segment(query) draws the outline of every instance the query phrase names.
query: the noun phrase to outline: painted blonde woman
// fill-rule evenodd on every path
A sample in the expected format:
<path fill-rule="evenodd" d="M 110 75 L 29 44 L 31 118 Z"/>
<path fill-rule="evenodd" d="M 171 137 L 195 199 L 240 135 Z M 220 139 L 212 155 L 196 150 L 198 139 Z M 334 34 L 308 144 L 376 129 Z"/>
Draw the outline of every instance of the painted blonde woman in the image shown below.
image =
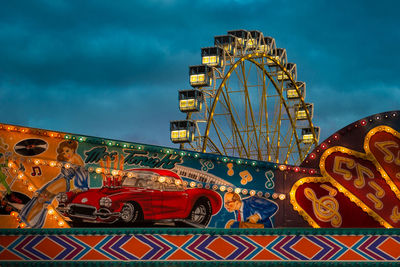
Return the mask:
<path fill-rule="evenodd" d="M 35 192 L 34 196 L 23 208 L 20 213 L 20 218 L 31 228 L 42 228 L 45 222 L 47 207 L 58 193 L 70 191 L 70 183 L 73 179 L 74 187 L 74 191 L 84 191 L 88 189 L 89 172 L 84 168 L 84 163 L 81 157 L 76 152 L 78 145 L 76 141 L 68 140 L 70 141 L 64 141 L 60 143 L 57 149 L 57 160 L 64 163 L 68 162 L 70 163 L 70 167 L 66 169 L 65 164 L 61 168 L 60 174 Z"/>

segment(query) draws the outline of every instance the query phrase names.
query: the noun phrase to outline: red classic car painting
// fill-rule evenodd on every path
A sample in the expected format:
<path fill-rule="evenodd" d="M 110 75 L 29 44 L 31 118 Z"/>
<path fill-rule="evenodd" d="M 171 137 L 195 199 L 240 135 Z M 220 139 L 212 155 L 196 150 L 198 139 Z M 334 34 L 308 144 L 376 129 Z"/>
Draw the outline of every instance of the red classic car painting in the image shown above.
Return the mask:
<path fill-rule="evenodd" d="M 143 221 L 157 221 L 174 222 L 177 224 L 184 222 L 196 227 L 204 227 L 208 225 L 212 215 L 216 214 L 221 209 L 222 203 L 221 195 L 211 190 L 202 188 L 186 188 L 183 181 L 176 173 L 167 170 L 151 169 L 133 169 L 130 176 L 126 176 L 119 182 L 111 183 L 98 189 L 90 189 L 86 191 L 76 193 L 72 191 L 58 194 L 57 199 L 59 203 L 57 209 L 63 215 L 70 218 L 75 225 L 80 225 L 87 222 L 96 223 L 121 223 L 127 225 Z"/>

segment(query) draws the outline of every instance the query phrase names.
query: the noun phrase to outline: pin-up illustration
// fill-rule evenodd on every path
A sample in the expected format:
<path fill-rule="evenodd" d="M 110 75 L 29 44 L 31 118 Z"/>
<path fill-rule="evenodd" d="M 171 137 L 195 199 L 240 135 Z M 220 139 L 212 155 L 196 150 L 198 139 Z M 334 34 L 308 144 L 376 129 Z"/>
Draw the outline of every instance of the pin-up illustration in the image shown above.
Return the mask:
<path fill-rule="evenodd" d="M 88 190 L 88 183 L 89 173 L 83 166 L 83 161 L 79 155 L 76 152 L 78 145 L 77 141 L 68 140 L 70 141 L 64 141 L 60 143 L 57 149 L 57 160 L 64 162 L 69 162 L 61 167 L 60 174 L 36 191 L 33 198 L 23 207 L 19 215 L 22 221 L 25 222 L 28 227 L 36 228 L 40 228 L 44 225 L 46 216 L 46 208 L 52 201 L 58 193 L 70 191 L 70 181 L 73 180 L 75 188 L 74 191 L 83 191 Z"/>

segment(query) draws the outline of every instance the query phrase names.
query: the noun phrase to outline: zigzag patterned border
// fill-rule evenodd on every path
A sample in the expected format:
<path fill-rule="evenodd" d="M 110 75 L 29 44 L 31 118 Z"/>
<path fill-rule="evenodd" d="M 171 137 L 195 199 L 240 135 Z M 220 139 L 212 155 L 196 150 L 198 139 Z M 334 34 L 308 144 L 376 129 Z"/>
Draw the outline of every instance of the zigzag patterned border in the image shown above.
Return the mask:
<path fill-rule="evenodd" d="M 70 231 L 42 231 L 27 229 L 10 231 L 0 230 L 0 263 L 29 263 L 40 262 L 44 263 L 89 262 L 95 263 L 108 262 L 112 263 L 129 261 L 145 263 L 158 262 L 222 262 L 244 263 L 253 262 L 285 262 L 324 263 L 328 262 L 399 263 L 400 259 L 400 238 L 399 231 L 385 231 L 374 229 L 356 229 L 357 234 L 349 234 L 353 229 L 343 229 L 342 234 L 327 234 L 319 229 L 302 229 L 279 229 L 262 234 L 263 231 L 249 231 L 245 234 L 239 232 L 213 231 L 208 230 L 197 231 L 187 230 L 187 234 L 178 233 L 178 229 L 142 229 L 138 231 L 127 229 L 108 231 L 100 229 L 97 232 L 93 229 L 77 229 Z M 376 234 L 366 234 L 375 230 Z"/>

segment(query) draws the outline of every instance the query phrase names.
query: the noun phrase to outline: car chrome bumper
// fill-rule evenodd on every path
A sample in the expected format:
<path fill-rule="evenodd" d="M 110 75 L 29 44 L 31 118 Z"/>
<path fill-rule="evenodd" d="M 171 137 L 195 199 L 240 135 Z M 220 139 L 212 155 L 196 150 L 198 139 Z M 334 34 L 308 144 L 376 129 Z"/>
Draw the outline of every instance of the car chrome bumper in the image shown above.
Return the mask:
<path fill-rule="evenodd" d="M 109 220 L 110 219 L 114 219 L 113 221 L 117 220 L 120 216 L 121 216 L 119 212 L 112 212 L 105 208 L 100 208 L 98 211 L 96 207 L 86 205 L 76 204 L 70 204 L 66 206 L 60 205 L 56 208 L 57 211 L 71 218 L 78 218 L 83 219 L 89 221 L 96 221 L 105 222 Z"/>

